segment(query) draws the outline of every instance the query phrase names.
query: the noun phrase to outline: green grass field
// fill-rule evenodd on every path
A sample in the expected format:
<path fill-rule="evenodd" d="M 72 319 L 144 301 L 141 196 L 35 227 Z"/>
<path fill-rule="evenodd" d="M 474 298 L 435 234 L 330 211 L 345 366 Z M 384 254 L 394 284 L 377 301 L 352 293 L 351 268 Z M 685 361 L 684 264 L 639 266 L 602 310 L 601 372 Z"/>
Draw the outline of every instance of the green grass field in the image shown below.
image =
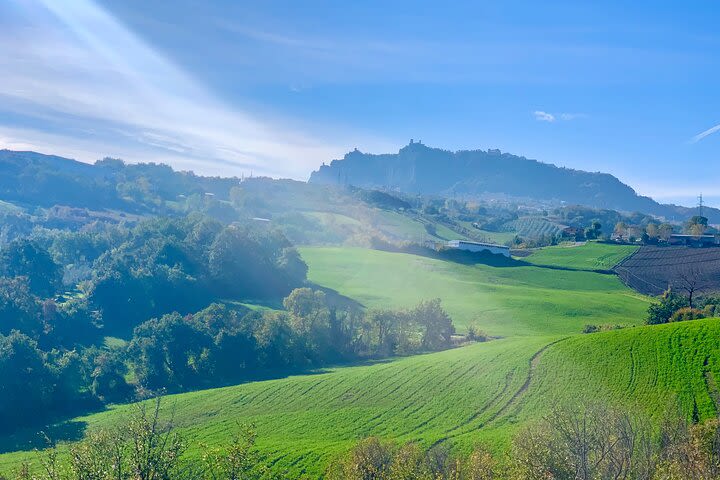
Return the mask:
<path fill-rule="evenodd" d="M 309 277 L 312 282 L 337 290 L 340 294 L 353 298 L 370 308 L 410 307 L 425 299 L 439 297 L 460 330 L 472 322 L 492 335 L 508 336 L 519 335 L 553 335 L 579 333 L 586 324 L 616 323 L 630 325 L 642 323 L 649 300 L 625 287 L 615 276 L 579 271 L 566 271 L 530 266 L 508 267 L 470 266 L 412 255 L 353 248 L 304 248 L 300 251 L 310 268 Z"/>
<path fill-rule="evenodd" d="M 382 210 L 376 210 L 374 216 L 371 220 L 373 226 L 386 235 L 392 238 L 404 241 L 420 242 L 423 239 L 440 241 L 460 238 L 465 240 L 465 237 L 451 230 L 442 224 L 434 223 L 436 235 L 430 235 L 421 221 L 398 212 Z"/>
<path fill-rule="evenodd" d="M 589 242 L 583 245 L 575 246 L 553 246 L 540 249 L 522 260 L 538 265 L 547 265 L 586 270 L 610 270 L 626 257 L 636 251 L 638 247 L 630 245 L 617 245 Z"/>
<path fill-rule="evenodd" d="M 279 469 L 287 469 L 295 476 L 301 473 L 318 474 L 332 455 L 347 448 L 355 441 L 370 435 L 421 441 L 426 444 L 476 428 L 496 413 L 522 385 L 527 376 L 529 359 L 548 339 L 500 340 L 449 351 L 400 359 L 368 366 L 340 368 L 329 372 L 171 396 L 165 400 L 166 410 L 175 409 L 174 421 L 182 431 L 196 440 L 210 444 L 227 441 L 237 422 L 251 422 L 257 425 L 259 444 Z M 74 424 L 87 428 L 111 425 L 128 413 L 130 407 L 122 406 L 109 411 L 73 420 Z M 21 458 L 28 458 L 28 454 L 0 455 L 0 472 Z"/>
<path fill-rule="evenodd" d="M 481 441 L 500 453 L 518 428 L 549 412 L 553 404 L 602 399 L 657 416 L 676 401 L 687 414 L 695 403 L 703 418 L 716 415 L 715 399 L 720 398 L 714 378 L 720 373 L 720 320 L 714 319 L 650 327 L 640 326 L 650 299 L 632 292 L 614 276 L 581 270 L 628 254 L 623 247 L 591 244 L 564 250 L 552 249 L 540 263 L 579 269 L 561 270 L 539 266 L 492 267 L 484 265 L 470 266 L 418 256 L 353 248 L 301 248 L 312 281 L 356 300 L 368 307 L 409 307 L 423 299 L 439 297 L 459 327 L 475 321 L 490 334 L 506 338 L 446 351 L 357 366 L 340 367 L 310 374 L 170 396 L 164 402 L 166 411 L 173 410 L 175 423 L 192 443 L 220 444 L 228 441 L 238 423 L 255 423 L 259 446 L 278 471 L 285 471 L 290 478 L 319 476 L 331 458 L 362 438 L 373 435 L 405 441 L 414 440 L 426 446 L 441 442 L 464 450 Z M 56 438 L 76 439 L 86 430 L 122 422 L 133 406 L 123 405 L 52 427 Z M 0 473 L 9 471 L 22 460 L 33 459 L 38 434 L 26 432 L 0 441 Z M 578 333 L 586 323 L 631 325 L 623 330 L 586 335 Z M 197 446 L 189 454 L 199 455 Z"/>
<path fill-rule="evenodd" d="M 479 235 L 482 240 L 486 242 L 500 244 L 504 244 L 511 241 L 516 236 L 516 232 L 497 232 L 484 230 L 475 228 L 472 224 L 472 222 L 468 222 L 458 221 L 458 224 L 465 227 L 472 231 L 476 234 Z"/>
<path fill-rule="evenodd" d="M 677 400 L 686 413 L 692 412 L 693 399 L 704 419 L 715 415 L 716 379 L 720 371 L 720 320 L 714 319 L 569 337 L 541 337 L 498 340 L 438 353 L 398 359 L 374 365 L 340 368 L 321 373 L 170 396 L 164 402 L 166 413 L 173 409 L 175 422 L 182 433 L 196 441 L 212 445 L 228 441 L 237 422 L 257 425 L 260 449 L 269 456 L 275 468 L 293 477 L 305 474 L 315 478 L 334 455 L 348 448 L 355 440 L 371 435 L 402 440 L 414 440 L 426 445 L 443 442 L 463 450 L 481 441 L 500 452 L 516 429 L 550 410 L 554 403 L 604 399 L 658 416 Z M 66 426 L 67 431 L 111 425 L 124 419 L 132 407 L 123 406 L 101 413 L 75 419 Z M 32 453 L 23 452 L 0 455 L 0 471 L 6 471 L 22 459 L 33 459 Z M 7 439 L 0 445 L 5 451 L 24 446 Z M 540 351 L 535 367 L 531 368 L 531 358 Z M 544 345 L 558 341 L 543 350 Z"/>

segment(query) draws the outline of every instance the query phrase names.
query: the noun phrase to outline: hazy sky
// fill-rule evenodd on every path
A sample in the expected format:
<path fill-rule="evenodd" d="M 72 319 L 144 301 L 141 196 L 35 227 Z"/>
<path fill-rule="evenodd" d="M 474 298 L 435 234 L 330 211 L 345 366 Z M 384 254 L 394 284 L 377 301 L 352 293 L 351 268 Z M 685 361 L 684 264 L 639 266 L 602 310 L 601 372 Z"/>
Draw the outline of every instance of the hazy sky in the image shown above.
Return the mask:
<path fill-rule="evenodd" d="M 716 93 L 720 67 L 720 4 L 713 2 L 534 2 L 338 2 L 83 0 L 2 0 L 0 12 L 0 148 L 31 149 L 91 161 L 109 155 L 132 161 L 161 161 L 202 173 L 236 175 L 251 173 L 306 179 L 312 169 L 354 148 L 375 153 L 396 151 L 412 138 L 446 149 L 495 148 L 562 166 L 612 173 L 644 194 L 688 204 L 702 191 L 712 204 L 720 205 L 720 98 Z"/>

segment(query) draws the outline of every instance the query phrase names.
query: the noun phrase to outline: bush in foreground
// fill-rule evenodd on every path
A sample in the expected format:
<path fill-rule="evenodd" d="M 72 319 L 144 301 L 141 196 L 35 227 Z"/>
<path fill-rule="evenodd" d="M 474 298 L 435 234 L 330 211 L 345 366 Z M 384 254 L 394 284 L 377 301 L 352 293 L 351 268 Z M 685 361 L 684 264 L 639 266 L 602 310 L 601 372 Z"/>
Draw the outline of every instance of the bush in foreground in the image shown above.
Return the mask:
<path fill-rule="evenodd" d="M 185 438 L 176 431 L 172 419 L 167 420 L 161 419 L 160 398 L 154 401 L 138 404 L 134 413 L 118 427 L 102 429 L 90 432 L 83 441 L 70 445 L 66 451 L 55 445 L 40 454 L 37 464 L 23 463 L 11 478 L 0 477 L 4 480 L 88 480 L 250 480 L 280 478 L 270 473 L 263 458 L 256 449 L 254 428 L 240 425 L 229 444 L 218 447 L 199 445 L 204 453 L 201 458 L 191 458 L 186 455 L 188 444 Z"/>

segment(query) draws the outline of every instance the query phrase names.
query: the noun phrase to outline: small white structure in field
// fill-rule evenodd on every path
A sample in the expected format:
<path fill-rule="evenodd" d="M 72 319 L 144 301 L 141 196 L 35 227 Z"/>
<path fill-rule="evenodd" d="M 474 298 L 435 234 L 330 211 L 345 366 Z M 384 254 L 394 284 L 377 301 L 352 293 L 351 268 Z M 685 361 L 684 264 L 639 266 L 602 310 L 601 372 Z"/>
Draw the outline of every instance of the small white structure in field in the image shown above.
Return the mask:
<path fill-rule="evenodd" d="M 506 246 L 486 243 L 462 240 L 452 240 L 447 242 L 446 246 L 450 248 L 475 252 L 488 251 L 494 254 L 500 254 L 510 258 L 510 248 Z"/>

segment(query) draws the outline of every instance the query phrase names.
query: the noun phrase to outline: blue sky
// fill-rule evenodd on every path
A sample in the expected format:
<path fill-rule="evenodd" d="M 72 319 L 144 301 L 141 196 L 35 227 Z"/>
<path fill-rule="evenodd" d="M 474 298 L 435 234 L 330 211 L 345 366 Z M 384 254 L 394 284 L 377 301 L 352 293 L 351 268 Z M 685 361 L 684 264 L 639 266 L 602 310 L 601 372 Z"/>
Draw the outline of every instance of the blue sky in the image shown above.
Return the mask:
<path fill-rule="evenodd" d="M 446 149 L 493 148 L 568 167 L 612 173 L 641 192 L 661 200 L 691 204 L 701 191 L 711 204 L 720 205 L 720 131 L 701 135 L 720 123 L 720 100 L 715 92 L 720 70 L 720 6 L 713 2 L 340 2 L 73 0 L 4 0 L 0 8 L 0 148 L 31 149 L 92 161 L 108 154 L 132 161 L 160 161 L 207 174 L 237 175 L 250 173 L 305 179 L 316 166 L 355 148 L 376 153 L 396 151 L 412 138 Z"/>

